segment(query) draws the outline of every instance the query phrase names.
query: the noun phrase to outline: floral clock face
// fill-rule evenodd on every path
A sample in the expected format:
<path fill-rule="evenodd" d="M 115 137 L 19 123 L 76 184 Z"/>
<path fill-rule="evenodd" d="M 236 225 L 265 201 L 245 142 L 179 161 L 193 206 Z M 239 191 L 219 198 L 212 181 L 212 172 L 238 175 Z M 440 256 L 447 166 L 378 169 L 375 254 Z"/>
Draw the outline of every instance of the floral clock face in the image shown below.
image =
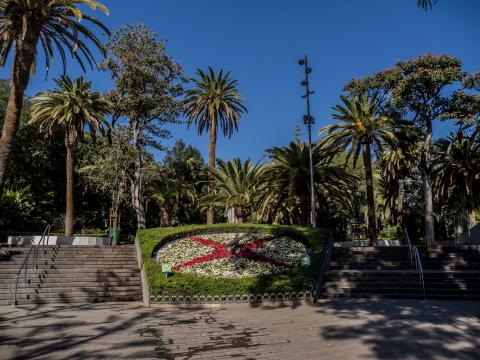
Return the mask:
<path fill-rule="evenodd" d="M 223 277 L 253 277 L 286 271 L 302 263 L 302 258 L 307 255 L 307 250 L 304 244 L 287 237 L 279 237 L 267 234 L 227 233 L 217 233 L 213 234 L 202 234 L 180 238 L 166 244 L 159 249 L 154 256 L 155 260 L 161 264 L 171 264 L 174 272 L 191 273 L 202 276 Z"/>

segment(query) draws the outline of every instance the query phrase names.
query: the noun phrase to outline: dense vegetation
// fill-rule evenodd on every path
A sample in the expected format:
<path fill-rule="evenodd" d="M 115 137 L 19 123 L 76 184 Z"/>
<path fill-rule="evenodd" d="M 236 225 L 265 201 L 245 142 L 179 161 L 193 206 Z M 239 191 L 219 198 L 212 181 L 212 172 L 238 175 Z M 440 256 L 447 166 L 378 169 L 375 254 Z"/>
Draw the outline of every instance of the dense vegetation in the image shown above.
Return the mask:
<path fill-rule="evenodd" d="M 261 163 L 237 159 L 226 162 L 216 152 L 217 136 L 234 136 L 248 106 L 232 73 L 217 69 L 198 70 L 192 79 L 187 76 L 179 63 L 167 53 L 166 43 L 144 25 L 126 25 L 111 34 L 100 20 L 82 12 L 84 6 L 109 12 L 101 3 L 92 0 L 74 1 L 27 1 L 7 0 L 0 3 L 1 63 L 5 64 L 13 48 L 12 79 L 0 81 L 0 124 L 3 130 L 0 142 L 0 225 L 2 233 L 39 231 L 48 223 L 68 234 L 75 232 L 106 232 L 108 228 L 120 229 L 132 239 L 137 229 L 230 221 L 305 226 L 310 225 L 309 147 L 298 138 L 285 145 L 265 149 L 266 160 Z M 468 240 L 469 232 L 477 223 L 480 204 L 480 73 L 466 73 L 459 59 L 446 55 L 427 55 L 404 61 L 363 79 L 353 79 L 340 90 L 340 104 L 333 107 L 332 124 L 321 131 L 312 148 L 314 191 L 319 225 L 334 230 L 338 239 L 347 238 L 352 222 L 363 223 L 369 239 L 402 237 L 405 226 L 413 238 L 430 244 L 452 237 Z M 112 79 L 112 88 L 102 94 L 92 90 L 87 78 L 71 79 L 66 75 L 56 80 L 58 86 L 31 98 L 23 97 L 37 51 L 45 51 L 47 66 L 65 65 L 65 55 L 70 54 L 81 64 L 106 72 Z M 208 166 L 197 149 L 180 140 L 168 150 L 162 140 L 170 136 L 166 124 L 181 124 L 183 119 L 200 133 L 210 133 Z M 433 123 L 442 121 L 456 128 L 449 138 L 439 139 L 433 132 Z M 424 8 L 431 8 L 437 1 L 417 1 Z M 159 151 L 166 155 L 161 162 L 156 157 Z"/>

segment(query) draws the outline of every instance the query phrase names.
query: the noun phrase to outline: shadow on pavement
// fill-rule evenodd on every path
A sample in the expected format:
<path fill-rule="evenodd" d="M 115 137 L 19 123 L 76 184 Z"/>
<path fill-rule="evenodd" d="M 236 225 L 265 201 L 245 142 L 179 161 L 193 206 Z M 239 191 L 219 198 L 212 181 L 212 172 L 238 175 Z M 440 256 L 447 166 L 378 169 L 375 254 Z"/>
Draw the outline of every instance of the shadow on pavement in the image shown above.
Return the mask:
<path fill-rule="evenodd" d="M 346 299 L 326 301 L 319 304 L 317 312 L 321 314 L 335 316 L 343 320 L 334 325 L 328 325 L 320 328 L 319 335 L 326 340 L 337 341 L 359 340 L 370 348 L 377 358 L 386 359 L 437 359 L 441 358 L 460 359 L 480 359 L 480 307 L 478 302 L 455 301 L 383 300 Z"/>

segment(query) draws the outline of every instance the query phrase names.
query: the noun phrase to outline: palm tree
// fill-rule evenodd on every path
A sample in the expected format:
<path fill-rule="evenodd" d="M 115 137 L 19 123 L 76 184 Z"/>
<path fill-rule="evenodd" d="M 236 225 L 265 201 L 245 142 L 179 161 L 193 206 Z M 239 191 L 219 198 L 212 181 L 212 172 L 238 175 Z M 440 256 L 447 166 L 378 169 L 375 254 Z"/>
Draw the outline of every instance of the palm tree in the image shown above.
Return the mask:
<path fill-rule="evenodd" d="M 417 145 L 420 140 L 418 136 L 419 131 L 409 123 L 403 121 L 401 126 L 395 133 L 398 142 L 382 153 L 379 159 L 379 166 L 382 171 L 382 175 L 380 182 L 383 191 L 381 191 L 385 201 L 384 206 L 392 210 L 395 209 L 396 215 L 397 239 L 402 239 L 404 234 L 403 210 L 404 202 L 404 197 L 405 179 L 415 172 L 417 167 L 417 160 L 420 155 L 420 149 Z"/>
<path fill-rule="evenodd" d="M 74 203 L 73 198 L 74 176 L 74 159 L 75 141 L 83 139 L 84 131 L 87 126 L 93 138 L 96 132 L 104 133 L 104 125 L 108 125 L 103 117 L 109 113 L 110 105 L 99 93 L 91 91 L 91 82 L 85 82 L 82 76 L 73 81 L 66 76 L 56 80 L 57 88 L 39 94 L 33 99 L 31 123 L 38 122 L 40 130 L 50 136 L 57 128 L 63 128 L 65 132 L 66 160 L 66 201 L 65 232 L 66 236 L 73 236 Z"/>
<path fill-rule="evenodd" d="M 417 0 L 417 5 L 425 10 L 432 9 L 434 5 L 439 1 L 437 0 Z"/>
<path fill-rule="evenodd" d="M 4 66 L 9 56 L 10 50 L 14 47 L 11 88 L 0 142 L 0 192 L 3 187 L 5 179 L 7 165 L 20 119 L 21 111 L 25 90 L 28 84 L 31 71 L 35 68 L 35 60 L 37 56 L 37 47 L 39 43 L 44 52 L 47 71 L 54 59 L 54 51 L 56 47 L 65 71 L 67 52 L 78 61 L 81 67 L 85 70 L 84 60 L 92 67 L 95 62 L 94 57 L 84 39 L 91 41 L 100 51 L 104 56 L 104 47 L 98 38 L 80 21 L 87 21 L 109 34 L 108 29 L 99 21 L 90 15 L 82 13 L 78 6 L 85 5 L 93 9 L 99 8 L 107 15 L 108 9 L 98 1 L 87 0 L 2 0 L 0 3 L 0 65 Z"/>
<path fill-rule="evenodd" d="M 247 111 L 243 98 L 239 93 L 237 89 L 238 81 L 230 78 L 230 72 L 224 73 L 222 69 L 216 74 L 210 66 L 207 73 L 199 69 L 197 71 L 198 78 L 193 80 L 196 88 L 188 90 L 185 102 L 185 113 L 188 118 L 188 125 L 194 122 L 200 136 L 205 131 L 210 131 L 209 152 L 209 166 L 212 175 L 215 167 L 216 156 L 215 152 L 218 126 L 223 132 L 224 136 L 230 136 L 237 130 L 242 113 Z M 207 224 L 213 224 L 213 208 L 209 208 L 207 214 Z M 213 190 L 213 178 L 211 178 L 209 189 L 210 194 Z"/>
<path fill-rule="evenodd" d="M 309 148 L 305 143 L 291 142 L 288 147 L 276 147 L 266 150 L 272 162 L 266 165 L 264 173 L 265 185 L 262 189 L 263 195 L 261 201 L 260 214 L 269 221 L 296 224 L 306 226 L 311 219 L 309 215 L 310 207 L 309 201 L 310 197 Z M 348 191 L 349 184 L 353 182 L 355 177 L 348 174 L 343 167 L 330 164 L 330 155 L 321 150 L 319 146 L 312 146 L 312 157 L 314 168 L 314 181 L 315 197 L 321 210 L 336 201 L 346 206 L 347 197 L 345 195 Z"/>
<path fill-rule="evenodd" d="M 371 242 L 376 241 L 377 237 L 374 192 L 372 164 L 372 145 L 383 151 L 384 144 L 395 144 L 396 140 L 395 135 L 389 129 L 393 123 L 390 119 L 380 114 L 379 105 L 379 101 L 376 94 L 369 99 L 365 93 L 361 93 L 353 97 L 340 96 L 344 105 L 337 105 L 333 108 L 336 112 L 331 116 L 335 119 L 342 121 L 342 123 L 327 126 L 321 129 L 320 133 L 328 133 L 321 141 L 321 146 L 326 149 L 337 152 L 341 152 L 349 148 L 348 152 L 347 161 L 353 154 L 353 165 L 355 168 L 360 153 L 362 153 L 365 171 L 365 177 L 367 194 L 368 214 L 368 224 Z"/>
<path fill-rule="evenodd" d="M 201 199 L 200 204 L 206 205 L 210 207 L 223 207 L 227 210 L 233 207 L 235 215 L 240 223 L 244 223 L 251 214 L 258 201 L 260 190 L 262 183 L 263 166 L 252 164 L 249 159 L 243 163 L 238 158 L 227 162 L 218 159 L 218 167 L 214 170 L 213 174 L 215 181 L 215 192 L 207 195 Z"/>
<path fill-rule="evenodd" d="M 450 199 L 449 204 L 456 204 L 468 214 L 466 224 L 466 229 L 471 229 L 476 223 L 476 211 L 478 204 L 476 189 L 480 189 L 480 142 L 471 136 L 466 136 L 462 131 L 460 131 L 447 139 L 441 139 L 436 142 L 437 158 L 435 162 L 434 169 L 435 180 L 434 185 L 437 191 L 438 197 Z M 466 237 L 467 231 L 462 230 L 463 233 Z"/>

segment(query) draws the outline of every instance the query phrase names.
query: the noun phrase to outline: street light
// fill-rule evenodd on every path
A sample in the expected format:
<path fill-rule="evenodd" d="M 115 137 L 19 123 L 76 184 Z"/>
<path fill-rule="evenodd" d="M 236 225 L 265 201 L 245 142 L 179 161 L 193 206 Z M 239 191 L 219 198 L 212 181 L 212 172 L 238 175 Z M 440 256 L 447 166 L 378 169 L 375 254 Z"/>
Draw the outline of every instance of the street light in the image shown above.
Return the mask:
<path fill-rule="evenodd" d="M 298 63 L 300 66 L 304 66 L 305 78 L 300 84 L 306 88 L 306 93 L 301 97 L 306 99 L 307 107 L 307 115 L 303 115 L 304 124 L 307 124 L 308 136 L 310 176 L 311 219 L 311 224 L 314 229 L 316 226 L 316 206 L 314 188 L 313 162 L 312 155 L 312 145 L 311 136 L 312 126 L 315 122 L 314 118 L 310 113 L 310 95 L 314 94 L 314 91 L 310 91 L 309 86 L 309 75 L 312 71 L 312 68 L 308 66 L 308 61 L 306 54 L 303 58 L 299 59 Z"/>

